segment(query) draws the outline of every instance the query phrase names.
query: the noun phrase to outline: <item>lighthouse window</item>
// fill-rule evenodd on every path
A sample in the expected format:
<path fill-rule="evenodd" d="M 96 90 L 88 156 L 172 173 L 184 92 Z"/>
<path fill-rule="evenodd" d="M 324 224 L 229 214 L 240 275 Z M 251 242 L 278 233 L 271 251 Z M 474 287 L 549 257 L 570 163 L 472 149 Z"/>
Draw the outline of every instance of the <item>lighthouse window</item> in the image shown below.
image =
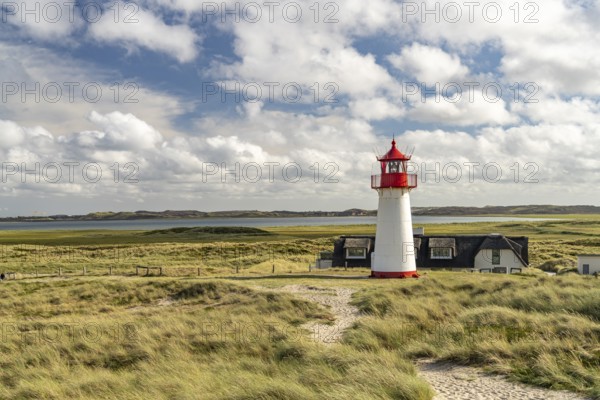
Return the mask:
<path fill-rule="evenodd" d="M 346 258 L 351 259 L 365 259 L 366 257 L 366 248 L 347 248 L 346 251 Z"/>
<path fill-rule="evenodd" d="M 431 259 L 452 259 L 452 248 L 447 248 L 438 247 L 434 248 L 431 248 Z"/>
<path fill-rule="evenodd" d="M 397 161 L 392 161 L 390 162 L 389 163 L 389 173 L 398 173 L 399 171 L 399 162 Z"/>

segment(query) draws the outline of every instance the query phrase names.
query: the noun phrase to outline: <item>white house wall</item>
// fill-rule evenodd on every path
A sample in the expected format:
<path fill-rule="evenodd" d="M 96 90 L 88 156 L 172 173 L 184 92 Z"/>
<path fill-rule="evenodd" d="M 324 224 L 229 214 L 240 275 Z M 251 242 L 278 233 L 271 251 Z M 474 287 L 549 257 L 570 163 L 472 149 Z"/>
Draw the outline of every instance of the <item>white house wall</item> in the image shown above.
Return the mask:
<path fill-rule="evenodd" d="M 597 272 L 600 274 L 600 256 L 578 256 L 578 266 L 577 266 L 579 274 L 583 274 L 583 264 L 589 264 L 589 274 L 591 275 Z"/>
<path fill-rule="evenodd" d="M 487 268 L 504 267 L 508 268 L 506 272 L 510 272 L 512 268 L 524 268 L 526 267 L 511 249 L 504 249 L 500 250 L 500 264 L 492 264 L 492 249 L 484 249 L 479 251 L 475 257 L 474 268 L 478 269 Z"/>

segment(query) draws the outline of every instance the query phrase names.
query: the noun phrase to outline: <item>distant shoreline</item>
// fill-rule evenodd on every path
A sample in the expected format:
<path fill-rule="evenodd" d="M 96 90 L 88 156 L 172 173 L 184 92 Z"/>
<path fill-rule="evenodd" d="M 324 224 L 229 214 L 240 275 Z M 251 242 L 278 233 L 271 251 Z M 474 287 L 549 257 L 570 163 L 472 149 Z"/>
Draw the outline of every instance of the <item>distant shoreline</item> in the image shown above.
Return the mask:
<path fill-rule="evenodd" d="M 119 212 L 99 212 L 80 215 L 23 216 L 0 218 L 0 222 L 49 222 L 106 221 L 122 221 L 135 220 L 164 219 L 179 220 L 196 219 L 231 218 L 295 218 L 318 217 L 372 217 L 377 215 L 377 210 L 350 209 L 342 211 L 271 211 L 243 210 L 204 212 L 193 210 L 185 210 L 177 211 L 169 210 L 157 212 L 151 211 Z M 510 216 L 577 214 L 600 214 L 600 207 L 587 205 L 569 206 L 539 205 L 527 205 L 523 206 L 497 206 L 475 207 L 413 207 L 413 216 L 475 216 L 497 216 L 512 215 Z"/>
<path fill-rule="evenodd" d="M 308 227 L 368 225 L 375 226 L 377 221 L 377 216 L 351 216 L 349 217 L 299 217 L 287 218 L 283 217 L 265 218 L 207 218 L 187 219 L 183 218 L 175 219 L 160 218 L 133 220 L 107 220 L 24 222 L 0 223 L 0 231 L 13 230 L 28 230 L 32 231 L 39 230 L 86 230 L 90 231 L 101 230 L 120 230 L 143 231 L 163 230 L 181 228 L 212 227 L 245 227 L 254 228 L 277 227 Z M 555 218 L 551 216 L 446 216 L 419 216 L 413 216 L 413 224 L 420 226 L 443 224 L 489 222 L 509 222 L 519 223 L 531 221 L 544 221 Z"/>

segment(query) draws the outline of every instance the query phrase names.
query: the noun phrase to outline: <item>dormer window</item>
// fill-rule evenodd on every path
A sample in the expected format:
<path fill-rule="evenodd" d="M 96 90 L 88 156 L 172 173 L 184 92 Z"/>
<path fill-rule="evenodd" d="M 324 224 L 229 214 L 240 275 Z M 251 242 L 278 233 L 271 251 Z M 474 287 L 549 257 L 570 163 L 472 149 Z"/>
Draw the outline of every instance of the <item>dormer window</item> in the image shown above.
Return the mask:
<path fill-rule="evenodd" d="M 346 258 L 349 259 L 366 259 L 367 252 L 367 248 L 346 248 Z"/>
<path fill-rule="evenodd" d="M 430 259 L 452 259 L 457 256 L 456 247 L 456 243 L 454 238 L 429 238 Z"/>
<path fill-rule="evenodd" d="M 345 259 L 366 259 L 368 254 L 369 249 L 372 247 L 371 238 L 346 238 L 344 243 L 345 255 Z"/>
<path fill-rule="evenodd" d="M 431 249 L 431 259 L 453 259 L 452 248 L 449 248 L 437 247 Z"/>

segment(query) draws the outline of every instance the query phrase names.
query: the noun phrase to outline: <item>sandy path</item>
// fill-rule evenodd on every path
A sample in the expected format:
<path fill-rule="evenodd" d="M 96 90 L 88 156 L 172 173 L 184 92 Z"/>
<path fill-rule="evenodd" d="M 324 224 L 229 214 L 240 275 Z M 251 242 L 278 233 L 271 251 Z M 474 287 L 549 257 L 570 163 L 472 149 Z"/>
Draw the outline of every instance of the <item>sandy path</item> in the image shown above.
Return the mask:
<path fill-rule="evenodd" d="M 506 378 L 496 375 L 487 375 L 478 368 L 458 366 L 452 364 L 430 361 L 417 361 L 419 375 L 428 381 L 437 394 L 433 400 L 584 400 L 588 399 L 570 392 L 549 390 L 518 383 L 509 382 Z M 288 285 L 276 290 L 297 295 L 302 298 L 322 305 L 329 309 L 336 318 L 334 325 L 329 325 L 312 322 L 302 326 L 312 332 L 313 339 L 325 344 L 331 344 L 339 341 L 344 333 L 360 316 L 359 310 L 350 304 L 351 297 L 355 290 L 344 288 L 321 288 L 313 286 L 297 285 Z"/>
<path fill-rule="evenodd" d="M 354 306 L 350 304 L 351 297 L 355 290 L 337 287 L 335 288 L 322 288 L 313 286 L 299 285 L 288 285 L 275 290 L 287 293 L 292 293 L 306 300 L 320 304 L 329 310 L 336 318 L 333 324 L 324 324 L 316 322 L 310 322 L 301 326 L 310 331 L 312 340 L 327 344 L 331 344 L 339 341 L 343 335 L 344 331 L 350 327 L 359 316 L 359 310 Z M 264 288 L 270 290 L 274 290 L 271 288 Z"/>
<path fill-rule="evenodd" d="M 416 364 L 419 368 L 419 374 L 428 381 L 437 393 L 434 400 L 518 400 L 583 400 L 587 398 L 566 391 L 554 391 L 522 384 L 510 382 L 501 376 L 484 374 L 481 370 L 471 367 L 466 367 L 431 361 L 421 361 Z"/>

